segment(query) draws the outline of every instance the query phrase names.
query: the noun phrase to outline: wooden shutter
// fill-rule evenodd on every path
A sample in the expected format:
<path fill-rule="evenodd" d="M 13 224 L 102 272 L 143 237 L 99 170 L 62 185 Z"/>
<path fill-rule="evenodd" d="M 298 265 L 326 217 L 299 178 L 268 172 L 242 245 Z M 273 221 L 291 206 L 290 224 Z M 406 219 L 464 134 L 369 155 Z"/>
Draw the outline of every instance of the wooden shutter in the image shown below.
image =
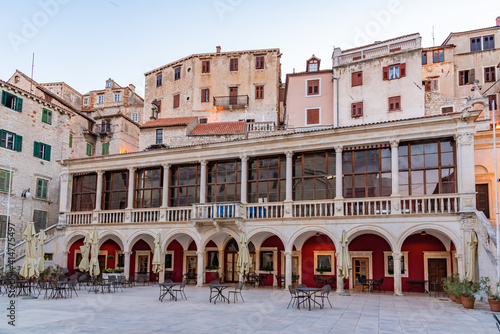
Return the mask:
<path fill-rule="evenodd" d="M 7 100 L 7 93 L 4 91 L 2 91 L 2 93 L 1 104 L 6 106 Z"/>
<path fill-rule="evenodd" d="M 91 156 L 92 154 L 92 147 L 90 143 L 87 143 L 86 146 L 86 154 L 87 156 Z"/>
<path fill-rule="evenodd" d="M 44 160 L 49 161 L 50 161 L 51 153 L 51 146 L 49 145 L 45 145 L 45 153 Z"/>
<path fill-rule="evenodd" d="M 15 151 L 21 152 L 22 150 L 22 136 L 18 135 L 15 135 Z"/>
<path fill-rule="evenodd" d="M 21 112 L 22 112 L 23 101 L 24 100 L 18 97 L 16 97 L 16 106 L 15 110 Z"/>
<path fill-rule="evenodd" d="M 385 66 L 384 68 L 383 66 L 383 80 L 389 80 L 389 66 Z"/>
<path fill-rule="evenodd" d="M 178 108 L 180 104 L 180 94 L 176 94 L 178 95 L 174 95 L 173 100 L 173 108 Z"/>
<path fill-rule="evenodd" d="M 69 134 L 69 147 L 72 148 L 73 135 L 71 134 Z"/>
<path fill-rule="evenodd" d="M 475 79 L 475 69 L 471 69 L 469 72 L 469 82 L 467 83 L 471 84 L 474 83 Z"/>
<path fill-rule="evenodd" d="M 102 143 L 102 155 L 108 155 L 109 153 L 109 149 L 110 143 Z"/>
<path fill-rule="evenodd" d="M 352 103 L 351 106 L 351 117 L 354 118 L 360 117 L 363 116 L 363 102 L 360 102 L 356 103 Z"/>
<path fill-rule="evenodd" d="M 352 87 L 362 85 L 362 71 L 358 71 L 360 72 L 353 72 L 351 75 L 351 77 Z"/>
<path fill-rule="evenodd" d="M 319 124 L 320 122 L 320 120 L 319 109 L 308 109 L 307 112 L 306 119 L 307 125 Z"/>
<path fill-rule="evenodd" d="M 399 63 L 400 69 L 400 77 L 405 77 L 406 75 L 406 63 L 401 63 L 400 65 Z"/>
<path fill-rule="evenodd" d="M 42 122 L 48 123 L 48 119 L 47 121 L 48 115 L 48 111 L 47 109 L 43 109 L 42 112 Z"/>
<path fill-rule="evenodd" d="M 34 144 L 34 151 L 33 155 L 36 157 L 40 158 L 40 143 L 35 141 Z"/>
<path fill-rule="evenodd" d="M 204 61 L 202 61 L 202 73 L 209 73 L 210 71 L 210 61 L 206 60 Z"/>
<path fill-rule="evenodd" d="M 319 93 L 319 80 L 308 80 L 307 83 L 307 95 L 318 95 Z"/>

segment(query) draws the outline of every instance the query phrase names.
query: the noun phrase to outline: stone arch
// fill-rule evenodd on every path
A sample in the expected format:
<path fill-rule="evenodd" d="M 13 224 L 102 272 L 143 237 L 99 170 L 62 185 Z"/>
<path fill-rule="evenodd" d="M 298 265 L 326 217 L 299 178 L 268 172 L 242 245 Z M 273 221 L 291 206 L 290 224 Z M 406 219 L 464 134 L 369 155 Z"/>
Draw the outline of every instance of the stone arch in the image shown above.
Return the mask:
<path fill-rule="evenodd" d="M 64 250 L 67 252 L 69 252 L 71 245 L 78 240 L 84 238 L 88 235 L 90 238 L 90 233 L 86 233 L 82 231 L 74 231 L 68 235 L 64 242 Z"/>
<path fill-rule="evenodd" d="M 154 240 L 157 234 L 152 231 L 144 230 L 139 230 L 141 231 L 137 231 L 130 236 L 125 245 L 125 247 L 124 251 L 129 252 L 131 252 L 134 245 L 141 237 L 146 236 L 147 236 L 144 240 L 150 247 L 152 251 L 154 248 Z M 152 238 L 147 238 L 150 237 Z"/>
<path fill-rule="evenodd" d="M 488 174 L 488 170 L 485 166 L 481 165 L 475 165 L 475 175 L 477 175 Z"/>
<path fill-rule="evenodd" d="M 349 230 L 346 234 L 349 244 L 357 237 L 361 235 L 368 234 L 373 234 L 381 237 L 386 240 L 389 245 L 394 252 L 397 248 L 397 244 L 395 236 L 391 232 L 384 228 L 378 226 L 368 225 L 362 225 L 353 228 Z"/>
<path fill-rule="evenodd" d="M 162 249 L 165 251 L 169 245 L 174 239 L 175 241 L 175 237 L 179 235 L 186 235 L 190 237 L 195 242 L 197 249 L 200 249 L 200 240 L 198 235 L 193 231 L 186 229 L 175 229 L 163 237 L 162 238 Z M 189 247 L 189 245 L 185 248 Z"/>
<path fill-rule="evenodd" d="M 200 250 L 204 250 L 211 239 L 212 240 L 213 238 L 217 238 L 217 236 L 221 236 L 227 234 L 228 236 L 231 235 L 236 241 L 238 245 L 239 248 L 240 246 L 241 232 L 235 229 L 230 228 L 226 227 L 222 227 L 218 230 L 214 229 L 211 229 L 205 233 L 201 240 L 200 245 L 202 246 L 198 249 Z M 224 238 L 223 243 L 224 246 L 227 242 L 229 238 Z"/>
<path fill-rule="evenodd" d="M 116 231 L 105 230 L 100 233 L 99 234 L 99 245 L 98 243 L 99 248 L 103 245 L 105 241 L 110 240 L 114 241 L 115 242 L 120 246 L 123 251 L 124 249 L 125 244 L 124 240 L 126 240 L 125 236 L 121 233 L 117 231 Z"/>
<path fill-rule="evenodd" d="M 302 228 L 301 228 L 293 233 L 289 239 L 287 244 L 285 244 L 285 251 L 289 252 L 292 251 L 293 247 L 295 243 L 299 238 L 305 234 L 314 233 L 320 232 L 326 235 L 331 239 L 334 244 L 336 249 L 340 249 L 340 241 L 334 233 L 330 230 L 324 227 L 316 226 L 307 226 Z M 307 238 L 301 242 L 304 243 Z"/>
<path fill-rule="evenodd" d="M 401 249 L 404 242 L 409 236 L 420 232 L 424 230 L 428 233 L 437 232 L 437 235 L 433 235 L 437 238 L 446 246 L 443 240 L 440 236 L 444 235 L 452 241 L 455 246 L 457 253 L 461 253 L 463 246 L 459 236 L 451 230 L 439 225 L 435 224 L 426 223 L 424 224 L 419 224 L 411 227 L 404 231 L 398 238 L 397 247 L 395 251 L 399 252 Z"/>
<path fill-rule="evenodd" d="M 279 231 L 275 229 L 268 227 L 258 227 L 253 230 L 247 233 L 247 240 L 250 242 L 252 238 L 261 233 L 267 233 L 271 234 L 267 237 L 274 235 L 278 237 L 281 241 L 286 250 L 286 246 L 288 241 L 284 235 Z M 258 246 L 256 245 L 254 243 L 254 246 Z M 260 245 L 258 245 L 259 247 L 260 249 Z"/>

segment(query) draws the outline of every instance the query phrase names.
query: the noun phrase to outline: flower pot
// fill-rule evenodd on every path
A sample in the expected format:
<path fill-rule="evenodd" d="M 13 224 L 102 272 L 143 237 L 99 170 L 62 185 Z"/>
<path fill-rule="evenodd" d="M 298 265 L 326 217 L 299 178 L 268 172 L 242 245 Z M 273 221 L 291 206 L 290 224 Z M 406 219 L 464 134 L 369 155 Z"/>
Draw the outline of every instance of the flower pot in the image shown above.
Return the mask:
<path fill-rule="evenodd" d="M 500 312 L 500 300 L 488 299 L 489 304 L 490 306 L 490 310 L 493 312 Z"/>
<path fill-rule="evenodd" d="M 461 302 L 464 308 L 467 309 L 472 309 L 474 308 L 475 298 L 476 297 L 472 297 L 470 300 L 469 297 L 463 296 L 461 296 Z"/>
<path fill-rule="evenodd" d="M 450 294 L 449 297 L 452 302 L 456 302 L 456 297 L 452 294 Z"/>
<path fill-rule="evenodd" d="M 455 301 L 457 304 L 461 304 L 461 297 L 460 296 L 456 297 L 458 296 L 455 296 Z"/>

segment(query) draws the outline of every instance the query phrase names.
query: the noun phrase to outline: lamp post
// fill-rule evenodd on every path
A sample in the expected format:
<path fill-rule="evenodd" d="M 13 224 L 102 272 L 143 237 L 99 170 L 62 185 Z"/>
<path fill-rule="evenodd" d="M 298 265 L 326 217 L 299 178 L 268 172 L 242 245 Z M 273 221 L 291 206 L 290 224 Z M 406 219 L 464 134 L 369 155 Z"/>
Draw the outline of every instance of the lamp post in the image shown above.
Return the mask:
<path fill-rule="evenodd" d="M 7 258 L 8 246 L 8 237 L 10 218 L 10 199 L 11 195 L 12 177 L 12 166 L 10 166 L 9 169 L 8 193 L 7 210 L 7 216 L 5 230 L 5 235 L 4 256 L 4 263 L 3 267 L 4 269 L 4 273 L 6 272 L 7 268 L 7 262 L 8 256 Z"/>

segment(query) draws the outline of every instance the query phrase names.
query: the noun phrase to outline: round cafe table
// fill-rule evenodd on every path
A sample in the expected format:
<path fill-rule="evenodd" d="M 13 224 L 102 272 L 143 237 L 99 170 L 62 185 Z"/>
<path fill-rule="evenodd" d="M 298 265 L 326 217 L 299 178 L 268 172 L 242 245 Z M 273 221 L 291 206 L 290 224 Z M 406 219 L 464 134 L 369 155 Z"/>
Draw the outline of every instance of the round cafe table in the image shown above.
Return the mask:
<path fill-rule="evenodd" d="M 322 309 L 323 307 L 321 303 L 316 302 L 314 298 L 312 298 L 316 292 L 320 291 L 322 290 L 318 288 L 306 287 L 302 287 L 300 288 L 296 288 L 297 291 L 303 293 L 306 297 L 300 302 L 298 301 L 297 305 L 300 310 L 300 304 L 303 303 L 308 302 L 309 310 L 310 312 L 311 308 L 311 302 L 312 300 L 313 304 L 317 304 Z"/>

